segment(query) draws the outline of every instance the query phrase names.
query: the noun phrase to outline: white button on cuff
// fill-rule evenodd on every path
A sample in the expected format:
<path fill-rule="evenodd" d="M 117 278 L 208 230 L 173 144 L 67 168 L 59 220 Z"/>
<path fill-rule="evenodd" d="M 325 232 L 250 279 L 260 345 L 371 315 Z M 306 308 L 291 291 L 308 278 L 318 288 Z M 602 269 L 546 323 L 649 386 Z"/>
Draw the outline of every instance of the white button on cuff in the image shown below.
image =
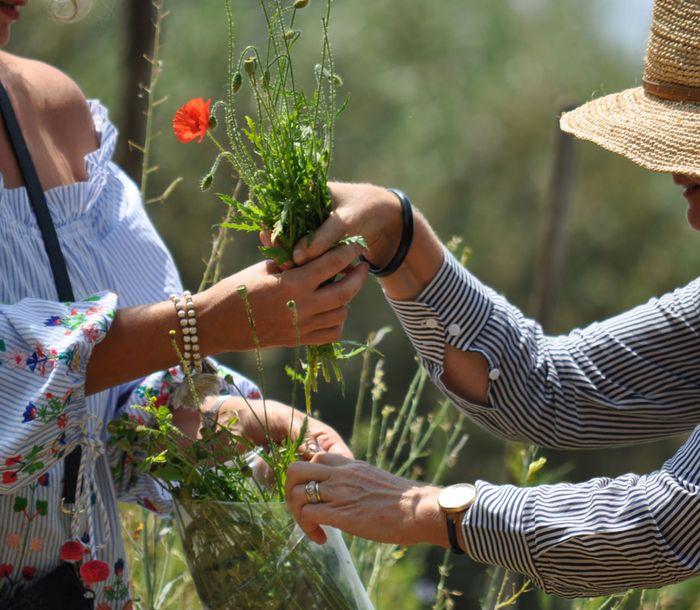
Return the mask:
<path fill-rule="evenodd" d="M 499 369 L 495 368 L 496 369 L 492 369 L 489 373 L 489 379 L 492 381 L 496 381 L 500 378 L 501 374 L 501 372 Z"/>
<path fill-rule="evenodd" d="M 426 327 L 430 329 L 436 329 L 439 325 L 438 321 L 436 319 L 430 318 L 424 322 L 425 327 Z"/>
<path fill-rule="evenodd" d="M 448 332 L 451 336 L 455 336 L 459 334 L 461 331 L 461 327 L 457 324 L 452 324 L 447 328 Z"/>

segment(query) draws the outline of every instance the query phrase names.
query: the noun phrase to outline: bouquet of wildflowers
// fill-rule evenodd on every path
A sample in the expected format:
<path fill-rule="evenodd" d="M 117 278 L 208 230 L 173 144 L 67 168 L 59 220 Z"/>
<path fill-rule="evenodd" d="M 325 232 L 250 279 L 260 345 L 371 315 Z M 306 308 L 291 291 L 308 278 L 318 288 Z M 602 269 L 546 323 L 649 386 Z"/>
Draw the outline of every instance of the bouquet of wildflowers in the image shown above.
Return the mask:
<path fill-rule="evenodd" d="M 233 8 L 230 0 L 224 0 L 229 34 L 229 69 L 226 99 L 211 105 L 211 100 L 193 99 L 178 110 L 173 123 L 175 135 L 183 142 L 202 141 L 206 136 L 214 145 L 218 154 L 200 184 L 203 190 L 209 189 L 222 163 L 228 163 L 240 183 L 231 194 L 219 194 L 220 199 L 231 208 L 222 228 L 247 232 L 266 232 L 270 234 L 272 245 L 260 247 L 263 255 L 281 265 L 291 262 L 294 245 L 301 239 L 312 234 L 328 218 L 332 208 L 331 196 L 327 183 L 333 151 L 335 122 L 340 112 L 337 102 L 337 88 L 343 83 L 336 73 L 328 35 L 332 0 L 326 0 L 322 28 L 321 59 L 313 70 L 315 87 L 308 93 L 299 85 L 300 75 L 293 61 L 292 50 L 302 34 L 297 28 L 298 13 L 309 5 L 309 0 L 258 0 L 268 31 L 266 47 L 248 46 L 238 53 L 234 42 Z M 342 383 L 337 361 L 351 356 L 338 344 L 307 348 L 304 381 L 308 408 L 311 392 L 316 390 L 319 373 L 328 381 L 332 374 Z M 239 97 L 248 93 L 255 109 L 254 116 L 239 116 Z M 219 110 L 223 116 L 227 142 L 221 142 L 212 131 L 217 125 L 216 115 Z M 245 186 L 246 198 L 239 198 L 241 184 Z M 357 236 L 348 240 L 361 241 Z"/>

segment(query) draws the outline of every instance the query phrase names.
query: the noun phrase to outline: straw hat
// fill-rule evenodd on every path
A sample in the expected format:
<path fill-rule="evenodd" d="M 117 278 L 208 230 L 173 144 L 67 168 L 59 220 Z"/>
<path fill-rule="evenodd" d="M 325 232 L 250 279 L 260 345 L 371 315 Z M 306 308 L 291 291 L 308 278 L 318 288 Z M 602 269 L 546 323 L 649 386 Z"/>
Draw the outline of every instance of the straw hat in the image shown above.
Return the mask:
<path fill-rule="evenodd" d="M 609 150 L 624 156 L 645 168 L 653 171 L 685 174 L 700 178 L 700 0 L 655 0 L 653 18 L 644 65 L 642 86 L 596 99 L 562 116 L 561 129 L 583 139 L 592 141 Z"/>

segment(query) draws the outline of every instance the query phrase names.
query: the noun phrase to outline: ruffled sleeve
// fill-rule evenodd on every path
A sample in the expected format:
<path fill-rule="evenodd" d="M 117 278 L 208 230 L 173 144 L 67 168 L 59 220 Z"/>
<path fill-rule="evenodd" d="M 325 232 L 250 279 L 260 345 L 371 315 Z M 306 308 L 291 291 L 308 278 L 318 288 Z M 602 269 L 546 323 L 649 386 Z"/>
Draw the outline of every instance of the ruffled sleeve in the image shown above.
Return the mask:
<path fill-rule="evenodd" d="M 116 294 L 104 292 L 74 303 L 61 303 L 37 299 L 25 299 L 14 305 L 0 305 L 0 470 L 2 474 L 0 493 L 10 493 L 33 482 L 80 442 L 86 428 L 85 374 L 92 350 L 104 338 L 114 317 L 117 301 Z"/>

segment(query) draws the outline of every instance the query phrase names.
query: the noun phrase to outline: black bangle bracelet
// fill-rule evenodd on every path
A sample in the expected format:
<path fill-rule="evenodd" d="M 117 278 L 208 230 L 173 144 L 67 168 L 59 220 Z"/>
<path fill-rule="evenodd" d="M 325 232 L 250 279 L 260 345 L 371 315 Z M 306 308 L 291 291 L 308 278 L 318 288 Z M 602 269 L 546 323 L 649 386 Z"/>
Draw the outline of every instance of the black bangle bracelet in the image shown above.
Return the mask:
<path fill-rule="evenodd" d="M 397 189 L 387 189 L 399 198 L 402 208 L 402 233 L 400 243 L 394 256 L 387 265 L 382 268 L 374 266 L 370 263 L 369 273 L 377 277 L 386 277 L 397 271 L 404 261 L 412 244 L 414 232 L 414 224 L 412 206 L 411 201 L 405 193 Z"/>

